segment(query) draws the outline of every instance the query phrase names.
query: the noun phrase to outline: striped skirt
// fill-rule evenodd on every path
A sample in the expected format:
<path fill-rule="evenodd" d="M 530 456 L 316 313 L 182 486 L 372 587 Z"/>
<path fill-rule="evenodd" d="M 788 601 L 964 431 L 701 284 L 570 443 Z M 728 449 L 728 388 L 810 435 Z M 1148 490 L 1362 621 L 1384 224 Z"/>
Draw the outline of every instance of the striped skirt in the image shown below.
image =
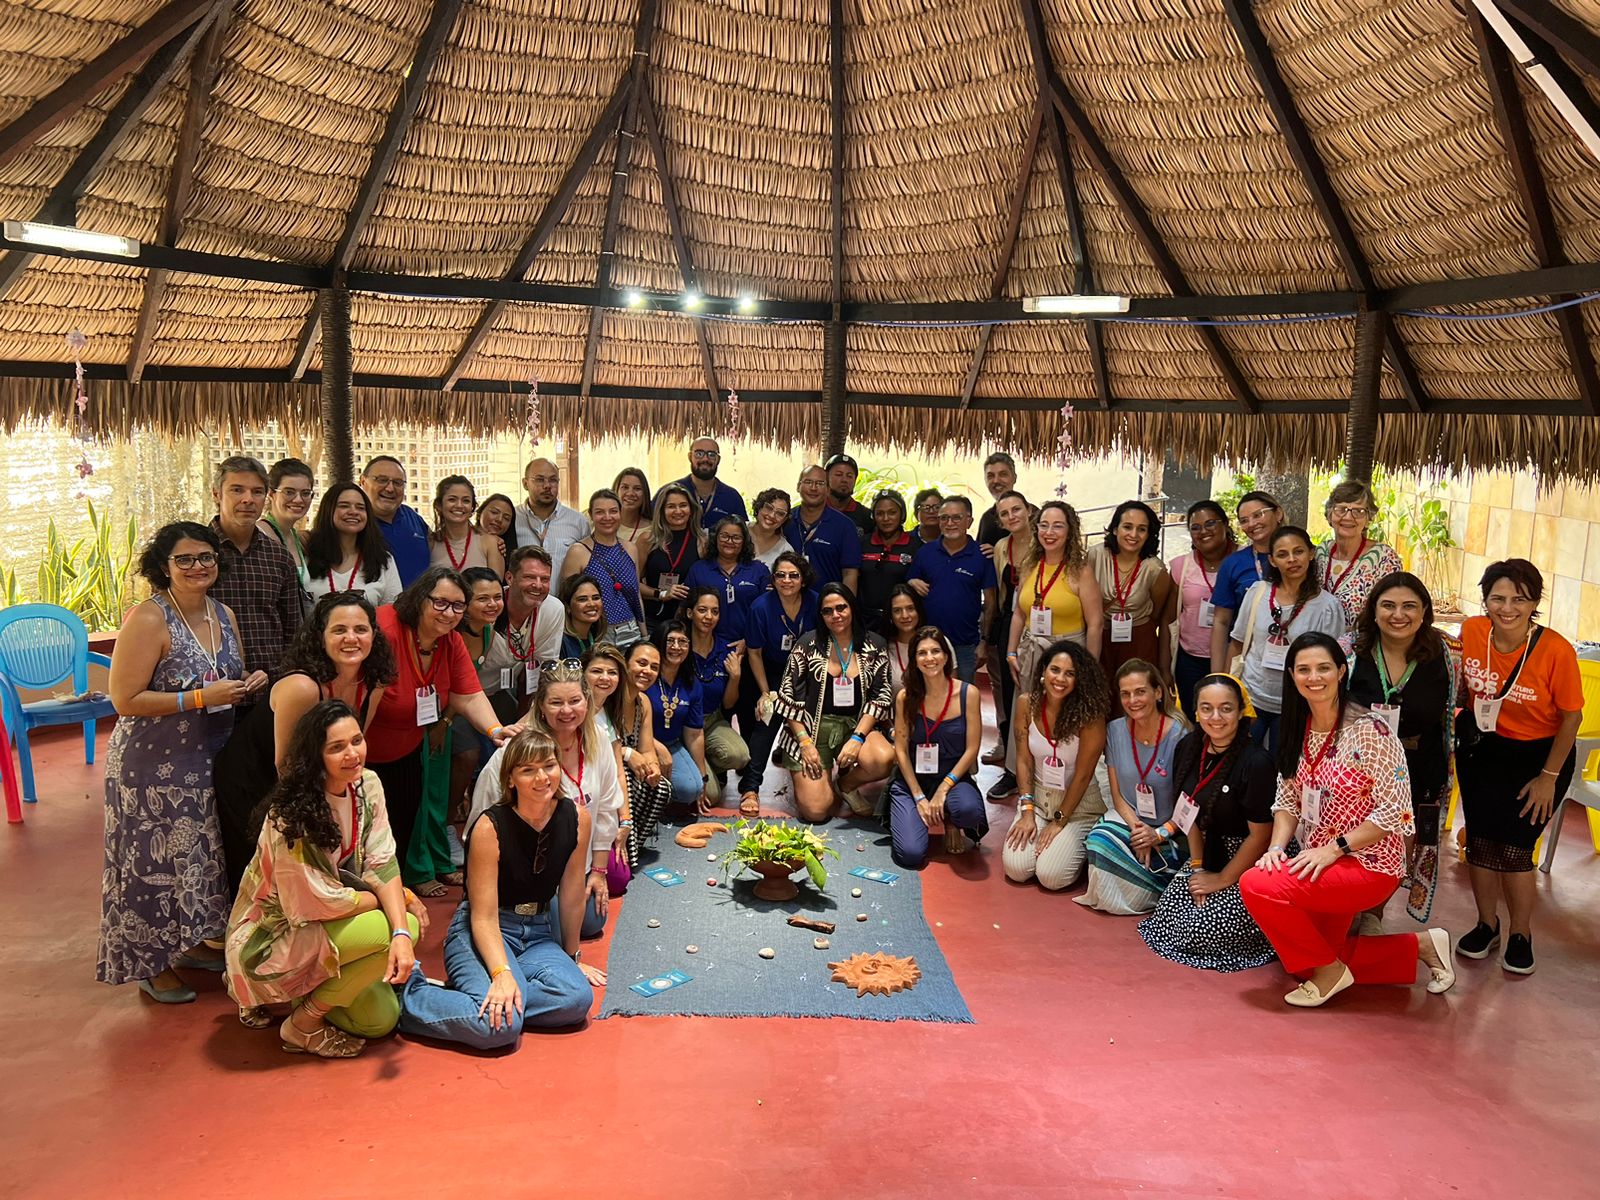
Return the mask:
<path fill-rule="evenodd" d="M 1116 915 L 1135 915 L 1150 912 L 1168 883 L 1187 860 L 1187 841 L 1180 838 L 1166 839 L 1151 848 L 1148 865 L 1143 864 L 1131 843 L 1131 830 L 1115 813 L 1108 813 L 1088 833 L 1086 848 L 1089 867 L 1088 890 L 1075 900 L 1085 906 Z"/>

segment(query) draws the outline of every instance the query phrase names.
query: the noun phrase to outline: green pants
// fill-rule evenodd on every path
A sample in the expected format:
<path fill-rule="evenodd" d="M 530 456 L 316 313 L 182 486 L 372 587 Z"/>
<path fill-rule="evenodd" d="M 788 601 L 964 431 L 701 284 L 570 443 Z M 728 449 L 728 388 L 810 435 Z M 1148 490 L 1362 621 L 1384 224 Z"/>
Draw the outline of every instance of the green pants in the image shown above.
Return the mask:
<path fill-rule="evenodd" d="M 386 914 L 380 910 L 326 923 L 324 927 L 338 955 L 340 964 L 339 973 L 316 988 L 311 998 L 330 1009 L 327 1021 L 348 1033 L 365 1038 L 383 1037 L 394 1029 L 400 1014 L 400 1004 L 393 986 L 383 981 L 391 932 Z M 415 938 L 421 931 L 416 917 L 407 914 L 407 925 Z"/>
<path fill-rule="evenodd" d="M 729 772 L 740 772 L 748 765 L 750 754 L 745 741 L 734 729 L 723 713 L 719 712 L 704 721 L 704 749 L 708 772 L 718 781 Z"/>
<path fill-rule="evenodd" d="M 432 752 L 430 737 L 424 737 L 421 756 L 423 777 L 422 793 L 409 845 L 405 850 L 402 871 L 405 882 L 414 885 L 438 878 L 455 870 L 446 833 L 448 813 L 452 750 L 452 732 L 447 728 L 441 750 Z"/>

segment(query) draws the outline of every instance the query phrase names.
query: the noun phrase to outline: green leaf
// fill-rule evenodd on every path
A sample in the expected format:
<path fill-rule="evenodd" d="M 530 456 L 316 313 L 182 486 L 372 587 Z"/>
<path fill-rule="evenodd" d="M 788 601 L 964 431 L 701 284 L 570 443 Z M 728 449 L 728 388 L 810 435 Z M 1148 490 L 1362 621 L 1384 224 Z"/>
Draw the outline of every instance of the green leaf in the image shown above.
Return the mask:
<path fill-rule="evenodd" d="M 827 872 L 814 853 L 808 849 L 804 855 L 804 862 L 808 873 L 813 883 L 819 890 L 825 888 L 827 880 Z"/>

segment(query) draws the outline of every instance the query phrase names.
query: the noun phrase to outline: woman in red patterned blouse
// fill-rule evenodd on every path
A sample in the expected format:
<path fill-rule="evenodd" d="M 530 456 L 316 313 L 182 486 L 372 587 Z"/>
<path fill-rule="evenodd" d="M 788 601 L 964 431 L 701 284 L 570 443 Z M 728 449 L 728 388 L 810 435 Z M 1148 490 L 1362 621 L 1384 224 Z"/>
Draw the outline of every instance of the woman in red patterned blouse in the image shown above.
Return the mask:
<path fill-rule="evenodd" d="M 1401 745 L 1384 722 L 1348 699 L 1347 658 L 1336 640 L 1326 634 L 1308 631 L 1289 646 L 1285 671 L 1294 686 L 1285 690 L 1278 754 L 1279 782 L 1271 844 L 1238 884 L 1243 902 L 1273 946 L 1286 970 L 1304 981 L 1284 998 L 1297 1007 L 1317 1007 L 1353 983 L 1413 984 L 1419 961 L 1429 969 L 1428 992 L 1443 993 L 1455 982 L 1449 931 L 1435 927 L 1423 933 L 1363 937 L 1349 932 L 1353 917 L 1392 895 L 1405 871 L 1405 837 L 1415 832 L 1409 780 Z M 1291 860 L 1285 848 L 1297 831 L 1302 851 Z"/>

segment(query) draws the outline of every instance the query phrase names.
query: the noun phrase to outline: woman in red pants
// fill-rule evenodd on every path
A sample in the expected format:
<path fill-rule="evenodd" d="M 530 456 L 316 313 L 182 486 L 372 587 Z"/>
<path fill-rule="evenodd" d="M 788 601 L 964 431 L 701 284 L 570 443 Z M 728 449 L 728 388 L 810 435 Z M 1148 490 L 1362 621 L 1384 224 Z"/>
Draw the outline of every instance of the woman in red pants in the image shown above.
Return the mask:
<path fill-rule="evenodd" d="M 1349 933 L 1354 916 L 1387 900 L 1405 872 L 1405 837 L 1415 831 L 1409 781 L 1402 747 L 1385 722 L 1349 700 L 1347 658 L 1336 640 L 1324 633 L 1308 632 L 1297 637 L 1287 651 L 1284 694 L 1277 758 L 1280 775 L 1271 843 L 1256 864 L 1238 882 L 1242 900 L 1290 973 L 1304 981 L 1284 998 L 1296 1007 L 1317 1007 L 1354 983 L 1413 985 L 1419 962 L 1429 969 L 1428 992 L 1447 991 L 1455 981 L 1449 932 L 1437 927 L 1424 932 L 1365 937 Z M 1302 851 L 1291 860 L 1285 848 L 1297 831 Z"/>

